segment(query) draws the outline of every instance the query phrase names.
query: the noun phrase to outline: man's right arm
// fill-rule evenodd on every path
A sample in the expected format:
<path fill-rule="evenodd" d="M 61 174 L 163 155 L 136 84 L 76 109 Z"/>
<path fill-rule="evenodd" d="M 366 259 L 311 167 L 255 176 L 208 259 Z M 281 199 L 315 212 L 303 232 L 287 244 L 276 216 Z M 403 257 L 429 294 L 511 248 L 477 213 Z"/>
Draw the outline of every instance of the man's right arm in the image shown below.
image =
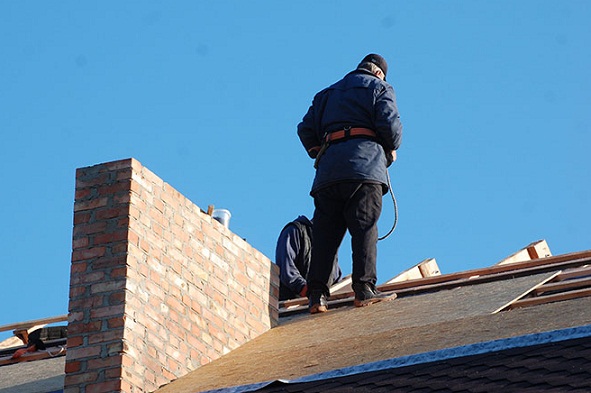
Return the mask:
<path fill-rule="evenodd" d="M 281 284 L 285 286 L 295 293 L 300 294 L 306 285 L 306 281 L 296 266 L 296 262 L 298 254 L 301 248 L 300 235 L 296 226 L 294 225 L 288 225 L 281 233 L 277 243 L 276 252 L 276 263 L 280 269 L 280 278 Z"/>

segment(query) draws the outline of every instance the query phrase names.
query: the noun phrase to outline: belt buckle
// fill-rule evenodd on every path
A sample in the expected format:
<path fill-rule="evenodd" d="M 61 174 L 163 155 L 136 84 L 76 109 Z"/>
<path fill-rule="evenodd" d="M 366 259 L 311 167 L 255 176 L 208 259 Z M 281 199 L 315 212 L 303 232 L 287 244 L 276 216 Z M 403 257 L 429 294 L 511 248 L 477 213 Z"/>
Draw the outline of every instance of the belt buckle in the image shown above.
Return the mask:
<path fill-rule="evenodd" d="M 349 126 L 347 126 L 343 128 L 344 134 L 343 138 L 347 138 L 351 136 L 351 128 L 353 127 Z"/>

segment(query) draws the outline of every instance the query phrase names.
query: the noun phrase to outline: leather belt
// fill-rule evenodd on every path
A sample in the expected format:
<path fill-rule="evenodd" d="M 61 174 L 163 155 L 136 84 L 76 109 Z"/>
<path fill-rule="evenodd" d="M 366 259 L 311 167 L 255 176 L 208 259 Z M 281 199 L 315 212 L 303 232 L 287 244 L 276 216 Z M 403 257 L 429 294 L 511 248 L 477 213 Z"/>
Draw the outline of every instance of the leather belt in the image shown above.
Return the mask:
<path fill-rule="evenodd" d="M 358 136 L 377 137 L 376 133 L 372 130 L 367 128 L 345 128 L 345 129 L 333 132 L 327 134 L 325 140 L 329 143 L 337 141 L 341 139 L 347 138 L 349 137 Z"/>

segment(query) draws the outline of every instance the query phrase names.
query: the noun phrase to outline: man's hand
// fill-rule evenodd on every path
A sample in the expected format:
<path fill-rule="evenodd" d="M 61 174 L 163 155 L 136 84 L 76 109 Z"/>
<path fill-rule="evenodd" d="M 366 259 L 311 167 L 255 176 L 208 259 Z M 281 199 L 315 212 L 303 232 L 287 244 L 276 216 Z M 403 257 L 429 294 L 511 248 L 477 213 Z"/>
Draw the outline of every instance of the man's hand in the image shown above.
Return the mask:
<path fill-rule="evenodd" d="M 12 359 L 16 359 L 20 358 L 25 354 L 31 352 L 35 352 L 37 349 L 36 345 L 33 345 L 27 348 L 22 348 L 15 351 L 11 358 Z"/>
<path fill-rule="evenodd" d="M 307 151 L 310 158 L 315 159 L 318 155 L 319 152 L 321 148 L 320 146 L 314 146 Z"/>
<path fill-rule="evenodd" d="M 396 150 L 392 150 L 387 152 L 386 151 L 387 167 L 388 167 L 397 159 L 397 155 Z"/>

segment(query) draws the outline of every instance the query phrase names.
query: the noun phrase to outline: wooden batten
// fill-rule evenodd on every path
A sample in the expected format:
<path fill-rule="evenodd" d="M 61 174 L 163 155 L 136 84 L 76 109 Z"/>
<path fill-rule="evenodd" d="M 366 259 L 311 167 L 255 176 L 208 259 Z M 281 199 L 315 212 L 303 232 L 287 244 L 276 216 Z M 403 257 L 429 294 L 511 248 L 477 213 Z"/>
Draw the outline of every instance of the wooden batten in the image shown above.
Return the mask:
<path fill-rule="evenodd" d="M 424 260 L 411 268 L 404 271 L 395 277 L 387 281 L 385 284 L 390 284 L 392 283 L 435 276 L 442 275 L 435 259 L 436 258 L 430 258 Z"/>
<path fill-rule="evenodd" d="M 532 243 L 515 253 L 497 263 L 496 265 L 501 265 L 531 260 L 543 258 L 553 256 L 546 241 L 542 239 Z"/>
<path fill-rule="evenodd" d="M 339 293 L 348 292 L 352 291 L 352 277 L 353 276 L 350 275 L 346 276 L 340 281 L 334 284 L 330 287 L 330 291 L 331 295 L 333 295 Z"/>

